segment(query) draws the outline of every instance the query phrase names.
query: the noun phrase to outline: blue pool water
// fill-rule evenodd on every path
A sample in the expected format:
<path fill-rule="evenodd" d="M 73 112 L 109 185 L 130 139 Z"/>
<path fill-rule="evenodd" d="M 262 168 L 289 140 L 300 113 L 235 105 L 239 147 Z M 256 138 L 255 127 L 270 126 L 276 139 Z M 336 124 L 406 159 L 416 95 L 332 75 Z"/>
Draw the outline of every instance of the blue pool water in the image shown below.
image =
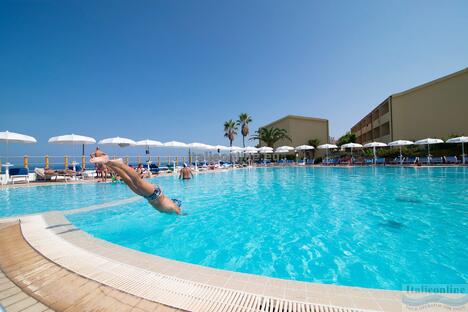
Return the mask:
<path fill-rule="evenodd" d="M 85 207 L 92 205 L 106 203 L 110 201 L 132 197 L 134 194 L 124 185 L 115 185 L 103 183 L 84 184 L 54 185 L 30 187 L 10 188 L 0 189 L 0 218 L 5 217 L 35 213 L 53 210 L 66 210 Z"/>
<path fill-rule="evenodd" d="M 467 240 L 468 226 L 468 168 L 285 168 L 272 169 L 243 170 L 201 175 L 190 181 L 180 181 L 172 177 L 156 179 L 169 196 L 181 199 L 187 216 L 181 217 L 156 213 L 144 200 L 112 208 L 68 216 L 73 223 L 95 236 L 127 247 L 173 259 L 217 268 L 281 278 L 353 286 L 389 289 L 401 289 L 404 283 L 452 283 L 459 284 L 468 282 Z"/>

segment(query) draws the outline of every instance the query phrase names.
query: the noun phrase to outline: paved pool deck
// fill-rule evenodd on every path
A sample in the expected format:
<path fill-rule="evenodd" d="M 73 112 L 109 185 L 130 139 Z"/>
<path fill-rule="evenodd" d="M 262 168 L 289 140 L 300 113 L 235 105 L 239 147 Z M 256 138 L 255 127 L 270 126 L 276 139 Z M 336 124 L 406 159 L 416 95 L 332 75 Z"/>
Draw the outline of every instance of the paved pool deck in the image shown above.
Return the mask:
<path fill-rule="evenodd" d="M 23 238 L 19 224 L 8 224 L 0 228 L 0 265 L 1 269 L 0 276 L 0 304 L 9 312 L 21 311 L 26 312 L 75 311 L 106 311 L 173 312 L 179 310 L 137 297 L 79 275 L 51 261 L 32 248 Z"/>

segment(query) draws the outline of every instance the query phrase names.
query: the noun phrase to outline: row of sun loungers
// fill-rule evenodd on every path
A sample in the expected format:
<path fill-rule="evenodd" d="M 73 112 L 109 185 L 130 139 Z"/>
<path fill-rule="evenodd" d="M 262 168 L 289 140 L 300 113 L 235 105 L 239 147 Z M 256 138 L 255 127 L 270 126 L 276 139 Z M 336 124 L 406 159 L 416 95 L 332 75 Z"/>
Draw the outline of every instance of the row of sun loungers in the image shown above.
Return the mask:
<path fill-rule="evenodd" d="M 462 159 L 459 159 L 455 156 L 444 156 L 442 157 L 403 157 L 402 161 L 399 156 L 392 160 L 387 162 L 385 158 L 367 159 L 357 159 L 353 158 L 353 160 L 349 159 L 331 158 L 322 162 L 323 165 L 340 165 L 344 164 L 349 165 L 349 164 L 360 165 L 373 165 L 371 164 L 384 165 L 388 164 L 391 165 L 397 165 L 402 164 L 406 165 L 429 164 L 433 165 L 450 164 L 460 164 Z"/>
<path fill-rule="evenodd" d="M 438 165 L 459 164 L 463 161 L 455 156 L 443 156 L 441 157 L 403 157 L 402 161 L 400 157 L 396 157 L 392 160 L 388 161 L 382 157 L 377 158 L 355 159 L 357 158 L 350 159 L 334 158 L 324 159 L 321 164 L 326 166 L 349 165 L 401 165 L 418 165 L 422 164 L 427 165 Z M 78 164 L 73 171 L 71 167 L 64 170 L 46 170 L 43 168 L 35 168 L 34 172 L 36 175 L 36 181 L 52 182 L 59 181 L 68 181 L 72 180 L 93 178 L 97 175 L 95 170 L 83 170 Z M 269 160 L 257 161 L 256 166 L 276 166 L 299 165 L 315 165 L 315 159 L 308 159 L 297 163 L 291 160 L 284 159 L 274 163 Z M 29 183 L 30 179 L 29 170 L 26 168 L 12 168 L 9 173 L 10 175 L 10 183 L 14 184 L 17 181 Z M 191 166 L 201 171 L 227 168 L 234 167 L 243 167 L 229 162 L 223 162 L 214 165 L 204 162 L 200 162 L 196 164 L 192 162 Z M 158 166 L 151 164 L 149 169 L 152 174 L 157 174 L 168 171 L 173 171 L 173 165 L 163 166 Z"/>

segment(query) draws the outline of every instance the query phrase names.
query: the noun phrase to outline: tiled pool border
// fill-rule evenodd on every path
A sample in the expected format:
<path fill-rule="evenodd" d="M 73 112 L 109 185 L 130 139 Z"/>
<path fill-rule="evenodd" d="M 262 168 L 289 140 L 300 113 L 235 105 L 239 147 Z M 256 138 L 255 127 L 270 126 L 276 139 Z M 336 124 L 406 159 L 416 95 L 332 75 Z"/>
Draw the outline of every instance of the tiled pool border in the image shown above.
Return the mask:
<path fill-rule="evenodd" d="M 354 311 L 401 311 L 401 291 L 392 291 L 302 282 L 272 278 L 256 275 L 227 271 L 181 262 L 144 253 L 95 238 L 71 224 L 62 212 L 55 211 L 39 215 L 21 217 L 21 228 L 25 240 L 42 255 L 73 272 L 128 293 L 178 308 L 187 309 L 186 304 L 194 289 L 198 288 L 239 293 L 254 298 L 265 298 L 307 306 L 333 306 L 340 311 L 344 308 Z M 154 295 L 162 292 L 161 281 L 172 285 L 168 295 L 163 298 Z M 187 298 L 182 298 L 185 286 Z M 205 295 L 212 296 L 211 292 L 207 290 Z M 180 288 L 181 293 L 173 294 Z"/>

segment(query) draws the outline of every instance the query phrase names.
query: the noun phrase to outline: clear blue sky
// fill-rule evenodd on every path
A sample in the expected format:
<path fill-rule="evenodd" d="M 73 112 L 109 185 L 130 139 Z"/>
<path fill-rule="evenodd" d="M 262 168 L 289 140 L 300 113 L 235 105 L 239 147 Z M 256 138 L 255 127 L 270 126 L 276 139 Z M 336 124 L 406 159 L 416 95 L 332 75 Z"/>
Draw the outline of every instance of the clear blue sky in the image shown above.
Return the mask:
<path fill-rule="evenodd" d="M 456 71 L 468 66 L 468 1 L 228 1 L 1 1 L 0 6 L 0 131 L 8 130 L 34 135 L 41 143 L 34 145 L 16 145 L 12 154 L 60 153 L 68 148 L 46 144 L 48 137 L 72 132 L 102 138 L 119 135 L 137 139 L 196 141 L 212 144 L 228 144 L 223 135 L 223 122 L 246 111 L 253 116 L 252 130 L 289 113 L 330 119 L 331 136 L 339 136 L 343 134 L 366 113 L 389 95 Z M 234 144 L 242 145 L 240 136 Z"/>

